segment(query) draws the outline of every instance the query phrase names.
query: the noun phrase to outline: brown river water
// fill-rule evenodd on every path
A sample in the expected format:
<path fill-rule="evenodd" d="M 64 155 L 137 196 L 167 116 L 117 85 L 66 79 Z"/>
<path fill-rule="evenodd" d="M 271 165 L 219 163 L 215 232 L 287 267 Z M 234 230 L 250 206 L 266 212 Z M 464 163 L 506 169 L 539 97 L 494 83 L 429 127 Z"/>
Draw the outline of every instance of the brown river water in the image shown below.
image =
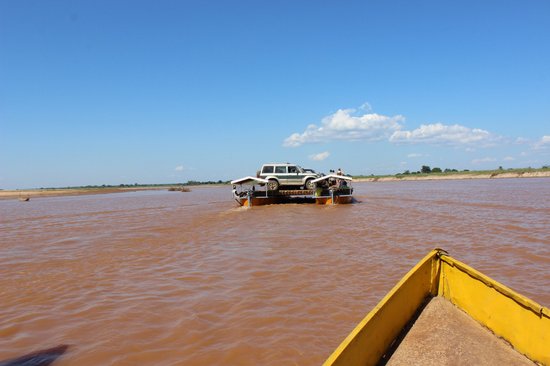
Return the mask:
<path fill-rule="evenodd" d="M 36 198 L 28 202 L 0 201 L 0 361 L 64 343 L 71 346 L 53 365 L 320 365 L 353 328 L 414 264 L 435 247 L 444 248 L 457 258 L 547 307 L 550 303 L 550 178 L 524 179 L 355 183 L 356 204 L 336 206 L 294 204 L 241 208 L 231 199 L 231 187 L 198 187 L 189 192 L 148 191 L 86 196 Z"/>

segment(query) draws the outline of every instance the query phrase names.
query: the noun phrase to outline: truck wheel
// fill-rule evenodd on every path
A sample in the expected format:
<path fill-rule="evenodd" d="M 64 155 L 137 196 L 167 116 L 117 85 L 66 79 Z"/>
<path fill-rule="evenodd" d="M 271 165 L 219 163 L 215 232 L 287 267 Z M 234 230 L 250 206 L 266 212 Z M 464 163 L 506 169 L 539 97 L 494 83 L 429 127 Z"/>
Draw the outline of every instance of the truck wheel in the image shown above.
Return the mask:
<path fill-rule="evenodd" d="M 316 184 L 313 181 L 313 179 L 308 179 L 310 180 L 307 180 L 305 184 L 305 188 L 308 190 L 314 190 L 316 188 Z"/>
<path fill-rule="evenodd" d="M 268 190 L 275 191 L 277 191 L 279 187 L 279 182 L 273 179 L 269 179 L 267 186 Z"/>

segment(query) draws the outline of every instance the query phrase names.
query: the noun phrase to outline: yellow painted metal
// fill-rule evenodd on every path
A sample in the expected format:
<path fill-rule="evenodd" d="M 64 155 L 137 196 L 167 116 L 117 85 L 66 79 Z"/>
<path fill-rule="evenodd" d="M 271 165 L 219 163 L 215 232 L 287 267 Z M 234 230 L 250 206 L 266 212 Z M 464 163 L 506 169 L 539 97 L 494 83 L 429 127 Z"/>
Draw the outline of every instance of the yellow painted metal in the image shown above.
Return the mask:
<path fill-rule="evenodd" d="M 437 261 L 437 251 L 432 251 L 410 271 L 399 282 L 363 320 L 356 327 L 326 361 L 323 365 L 375 365 L 384 354 L 393 341 L 400 333 L 402 329 L 426 298 L 437 289 L 432 286 L 434 274 L 433 268 L 438 267 L 432 262 Z"/>
<path fill-rule="evenodd" d="M 548 309 L 502 285 L 472 268 L 448 256 L 441 256 L 441 273 L 439 285 L 439 295 L 445 297 L 495 334 L 509 342 L 517 351 L 525 355 L 532 360 L 550 366 L 550 316 Z"/>
<path fill-rule="evenodd" d="M 242 198 L 238 201 L 241 206 L 249 207 L 252 206 L 257 206 L 273 204 L 278 203 L 281 201 L 280 197 L 253 197 L 250 203 L 248 198 Z"/>
<path fill-rule="evenodd" d="M 474 319 L 507 341 L 518 351 L 524 354 L 532 360 L 544 365 L 550 365 L 550 310 L 536 303 L 449 256 L 443 250 L 434 249 L 401 279 L 398 283 L 356 327 L 325 362 L 324 365 L 376 365 L 425 300 L 431 296 L 443 296 L 467 313 Z"/>
<path fill-rule="evenodd" d="M 334 196 L 334 204 L 348 204 L 353 202 L 353 197 L 351 196 Z M 317 204 L 326 205 L 332 205 L 333 201 L 331 197 L 316 197 L 316 202 Z"/>

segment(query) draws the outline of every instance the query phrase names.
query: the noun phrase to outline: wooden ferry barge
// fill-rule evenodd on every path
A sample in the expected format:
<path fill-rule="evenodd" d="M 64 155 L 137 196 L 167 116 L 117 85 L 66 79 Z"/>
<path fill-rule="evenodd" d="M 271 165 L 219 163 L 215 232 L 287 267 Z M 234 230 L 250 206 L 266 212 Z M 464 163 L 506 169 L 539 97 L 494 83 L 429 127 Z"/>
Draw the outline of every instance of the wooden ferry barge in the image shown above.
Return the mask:
<path fill-rule="evenodd" d="M 311 203 L 323 205 L 344 204 L 353 203 L 353 188 L 351 187 L 352 177 L 336 175 L 331 174 L 318 178 L 313 181 L 315 185 L 315 189 L 301 189 L 269 190 L 268 180 L 256 177 L 249 176 L 235 180 L 231 182 L 233 189 L 233 197 L 239 205 L 248 207 L 273 204 L 290 203 Z"/>

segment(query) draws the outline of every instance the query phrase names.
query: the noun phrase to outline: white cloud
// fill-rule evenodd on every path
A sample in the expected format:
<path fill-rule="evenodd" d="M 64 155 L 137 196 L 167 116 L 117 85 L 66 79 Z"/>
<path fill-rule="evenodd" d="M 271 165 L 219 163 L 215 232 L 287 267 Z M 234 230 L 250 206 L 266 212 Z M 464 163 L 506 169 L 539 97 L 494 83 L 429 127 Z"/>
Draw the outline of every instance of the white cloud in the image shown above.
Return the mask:
<path fill-rule="evenodd" d="M 358 116 L 354 116 L 355 109 L 340 109 L 333 114 L 323 118 L 320 127 L 314 124 L 310 124 L 303 133 L 294 133 L 285 139 L 283 146 L 290 147 L 296 147 L 308 143 L 324 142 L 338 140 L 356 141 L 358 140 L 375 141 L 387 138 L 394 132 L 400 130 L 402 127 L 401 123 L 405 120 L 400 114 L 392 117 L 373 113 L 369 113 Z"/>
<path fill-rule="evenodd" d="M 330 156 L 330 153 L 327 151 L 319 153 L 318 154 L 314 154 L 309 156 L 310 159 L 316 161 L 322 161 L 324 160 Z"/>
<path fill-rule="evenodd" d="M 483 158 L 475 159 L 472 160 L 472 164 L 478 165 L 479 164 L 487 163 L 491 162 L 495 162 L 496 160 L 495 158 L 487 157 Z"/>
<path fill-rule="evenodd" d="M 534 144 L 534 149 L 544 149 L 550 147 L 550 135 L 544 135 L 541 139 Z"/>
<path fill-rule="evenodd" d="M 506 157 L 504 157 L 503 160 L 506 161 L 514 161 L 515 159 L 514 157 L 508 156 Z"/>
<path fill-rule="evenodd" d="M 178 172 L 180 172 L 184 170 L 184 169 L 183 165 L 178 165 L 180 166 L 177 166 L 174 170 Z"/>
<path fill-rule="evenodd" d="M 479 145 L 489 145 L 498 138 L 485 130 L 475 128 L 473 129 L 463 126 L 457 124 L 453 125 L 445 125 L 441 123 L 423 124 L 418 128 L 412 131 L 403 131 L 399 130 L 394 132 L 389 139 L 390 142 L 401 143 L 423 143 L 444 144 L 453 146 L 474 144 Z"/>
<path fill-rule="evenodd" d="M 406 156 L 409 158 L 416 158 L 424 156 L 422 155 L 424 154 L 416 153 L 411 153 Z"/>
<path fill-rule="evenodd" d="M 494 145 L 498 141 L 503 141 L 502 137 L 478 128 L 471 128 L 456 124 L 452 125 L 446 125 L 442 123 L 424 124 L 417 128 L 409 131 L 403 130 L 404 116 L 400 115 L 388 116 L 370 112 L 372 108 L 367 102 L 358 108 L 364 113 L 355 116 L 356 109 L 340 109 L 334 113 L 323 118 L 320 124 L 309 124 L 303 133 L 296 132 L 287 137 L 283 142 L 283 146 L 290 147 L 296 147 L 309 143 L 316 143 L 334 141 L 378 141 L 386 139 L 393 143 L 424 143 L 438 145 L 461 146 L 468 151 L 474 151 L 472 147 L 486 147 Z M 409 154 L 407 158 L 420 157 L 420 154 Z M 550 139 L 550 135 L 543 138 Z"/>
<path fill-rule="evenodd" d="M 359 108 L 361 110 L 368 111 L 366 112 L 371 112 L 372 110 L 372 106 L 367 102 L 363 103 Z"/>

